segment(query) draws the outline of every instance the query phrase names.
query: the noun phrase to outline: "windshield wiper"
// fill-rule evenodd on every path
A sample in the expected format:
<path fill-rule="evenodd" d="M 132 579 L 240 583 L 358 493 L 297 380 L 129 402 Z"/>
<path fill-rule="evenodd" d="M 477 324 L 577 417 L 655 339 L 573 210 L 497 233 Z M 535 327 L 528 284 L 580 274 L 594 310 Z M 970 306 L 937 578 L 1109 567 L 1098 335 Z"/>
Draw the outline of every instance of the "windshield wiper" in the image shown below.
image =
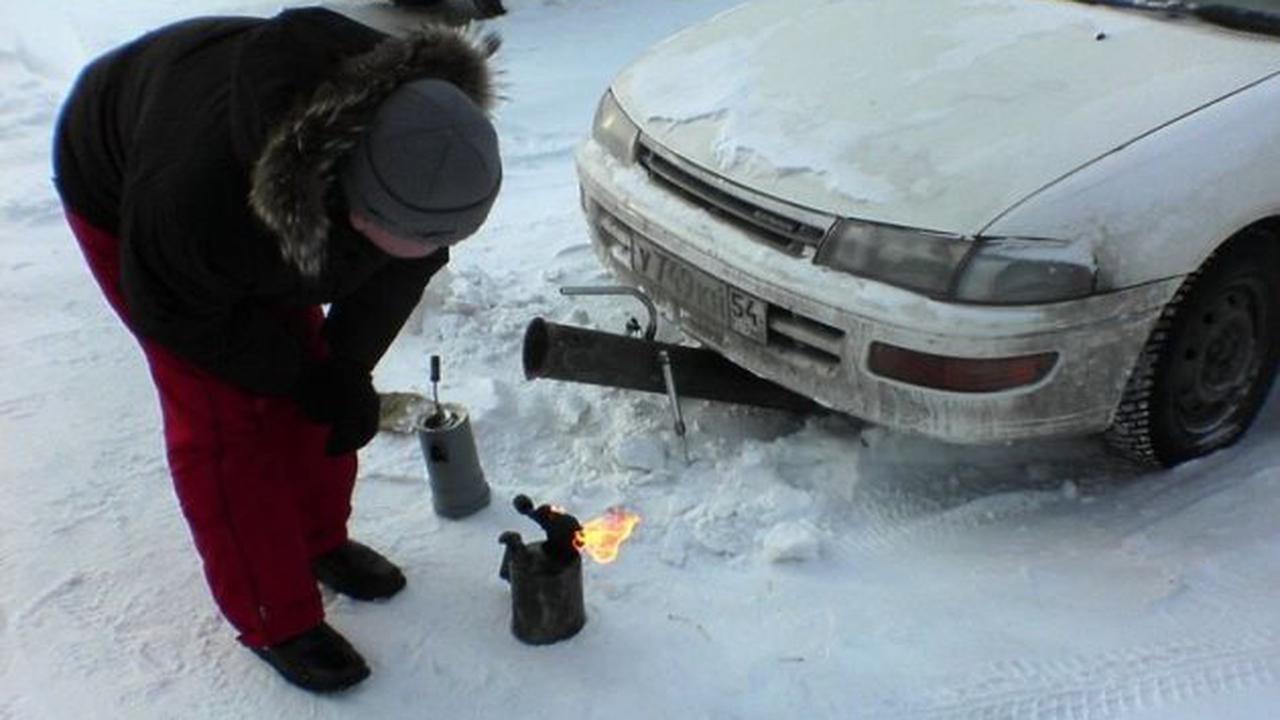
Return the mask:
<path fill-rule="evenodd" d="M 1172 18 L 1191 17 L 1207 23 L 1231 29 L 1280 37 L 1280 16 L 1261 10 L 1239 7 L 1223 3 L 1204 3 L 1182 2 L 1178 0 L 1076 0 L 1085 4 L 1105 6 L 1162 13 Z"/>

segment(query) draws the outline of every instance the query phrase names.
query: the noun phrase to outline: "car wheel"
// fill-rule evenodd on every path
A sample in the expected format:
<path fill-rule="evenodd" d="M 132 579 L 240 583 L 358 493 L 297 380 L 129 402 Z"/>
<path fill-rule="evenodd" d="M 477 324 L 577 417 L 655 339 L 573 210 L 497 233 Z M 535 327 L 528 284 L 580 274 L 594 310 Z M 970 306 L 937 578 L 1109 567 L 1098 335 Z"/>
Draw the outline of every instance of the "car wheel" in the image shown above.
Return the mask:
<path fill-rule="evenodd" d="M 1199 270 L 1188 277 L 1160 317 L 1130 377 L 1113 423 L 1104 436 L 1110 446 L 1121 454 L 1144 465 L 1168 467 L 1233 444 L 1247 430 L 1263 404 L 1276 375 L 1280 348 L 1280 255 L 1276 237 L 1256 229 L 1239 236 L 1210 257 Z"/>

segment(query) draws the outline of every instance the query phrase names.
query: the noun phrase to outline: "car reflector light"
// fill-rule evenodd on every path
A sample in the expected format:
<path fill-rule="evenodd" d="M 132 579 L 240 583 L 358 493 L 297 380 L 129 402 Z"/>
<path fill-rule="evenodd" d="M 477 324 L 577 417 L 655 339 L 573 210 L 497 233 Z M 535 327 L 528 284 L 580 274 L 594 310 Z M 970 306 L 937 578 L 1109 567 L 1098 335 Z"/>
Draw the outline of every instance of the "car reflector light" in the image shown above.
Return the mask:
<path fill-rule="evenodd" d="M 973 393 L 997 392 L 1035 384 L 1044 378 L 1056 364 L 1058 355 L 1053 352 L 1001 358 L 966 358 L 935 355 L 875 342 L 870 345 L 868 363 L 869 370 L 876 375 L 913 385 L 954 392 Z"/>

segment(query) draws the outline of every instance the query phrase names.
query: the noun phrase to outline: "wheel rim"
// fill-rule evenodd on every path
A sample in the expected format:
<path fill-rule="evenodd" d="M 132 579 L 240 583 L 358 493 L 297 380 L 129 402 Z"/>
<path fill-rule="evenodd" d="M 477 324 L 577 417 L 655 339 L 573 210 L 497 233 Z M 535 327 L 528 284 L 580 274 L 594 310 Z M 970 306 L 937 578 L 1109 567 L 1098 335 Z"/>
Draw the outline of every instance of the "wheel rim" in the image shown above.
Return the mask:
<path fill-rule="evenodd" d="M 1176 418 L 1184 431 L 1210 442 L 1218 435 L 1233 431 L 1257 378 L 1266 348 L 1262 336 L 1263 311 L 1260 304 L 1266 290 L 1255 278 L 1228 285 L 1202 305 L 1177 353 L 1173 370 Z"/>

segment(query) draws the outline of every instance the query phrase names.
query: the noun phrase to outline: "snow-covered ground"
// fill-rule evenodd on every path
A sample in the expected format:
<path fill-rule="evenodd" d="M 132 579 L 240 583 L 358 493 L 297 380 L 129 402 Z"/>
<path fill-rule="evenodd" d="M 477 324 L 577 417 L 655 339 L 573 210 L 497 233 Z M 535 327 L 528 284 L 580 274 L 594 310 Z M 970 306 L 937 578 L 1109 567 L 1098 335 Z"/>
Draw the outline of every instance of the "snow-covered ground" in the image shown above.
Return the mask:
<path fill-rule="evenodd" d="M 238 644 L 211 602 L 167 477 L 154 394 L 140 354 L 102 301 L 59 214 L 49 181 L 48 136 L 63 94 L 78 68 L 94 54 L 160 22 L 201 13 L 273 14 L 277 3 L 214 0 L 4 0 L 0 15 L 0 474 L 0 718 L 655 718 L 1270 718 L 1280 703 L 1280 403 L 1274 396 L 1254 430 L 1237 448 L 1168 472 L 1136 474 L 1084 440 L 987 449 L 949 447 L 833 419 L 803 421 L 767 412 L 688 403 L 691 464 L 673 441 L 663 398 L 522 378 L 520 350 L 524 325 L 535 316 L 618 330 L 634 309 L 628 301 L 561 298 L 558 286 L 602 281 L 579 214 L 571 155 L 610 76 L 652 41 L 731 5 L 734 0 L 508 0 L 512 13 L 490 24 L 504 35 L 507 95 L 499 120 L 508 173 L 503 195 L 486 230 L 458 250 L 451 268 L 429 288 L 422 312 L 381 365 L 375 378 L 382 390 L 426 389 L 427 357 L 445 356 L 444 398 L 469 405 L 495 503 L 466 521 L 444 521 L 433 515 L 421 454 L 413 438 L 384 435 L 363 452 L 353 532 L 403 563 L 411 586 L 389 603 L 368 605 L 326 595 L 329 618 L 366 655 L 375 674 L 349 694 L 320 698 L 293 689 Z M 616 565 L 585 567 L 588 625 L 572 640 L 541 649 L 522 645 L 508 632 L 510 592 L 497 575 L 502 530 L 538 533 L 508 502 L 519 491 L 587 517 L 621 504 L 645 518 Z M 359 13 L 359 1 L 332 4 Z"/>

